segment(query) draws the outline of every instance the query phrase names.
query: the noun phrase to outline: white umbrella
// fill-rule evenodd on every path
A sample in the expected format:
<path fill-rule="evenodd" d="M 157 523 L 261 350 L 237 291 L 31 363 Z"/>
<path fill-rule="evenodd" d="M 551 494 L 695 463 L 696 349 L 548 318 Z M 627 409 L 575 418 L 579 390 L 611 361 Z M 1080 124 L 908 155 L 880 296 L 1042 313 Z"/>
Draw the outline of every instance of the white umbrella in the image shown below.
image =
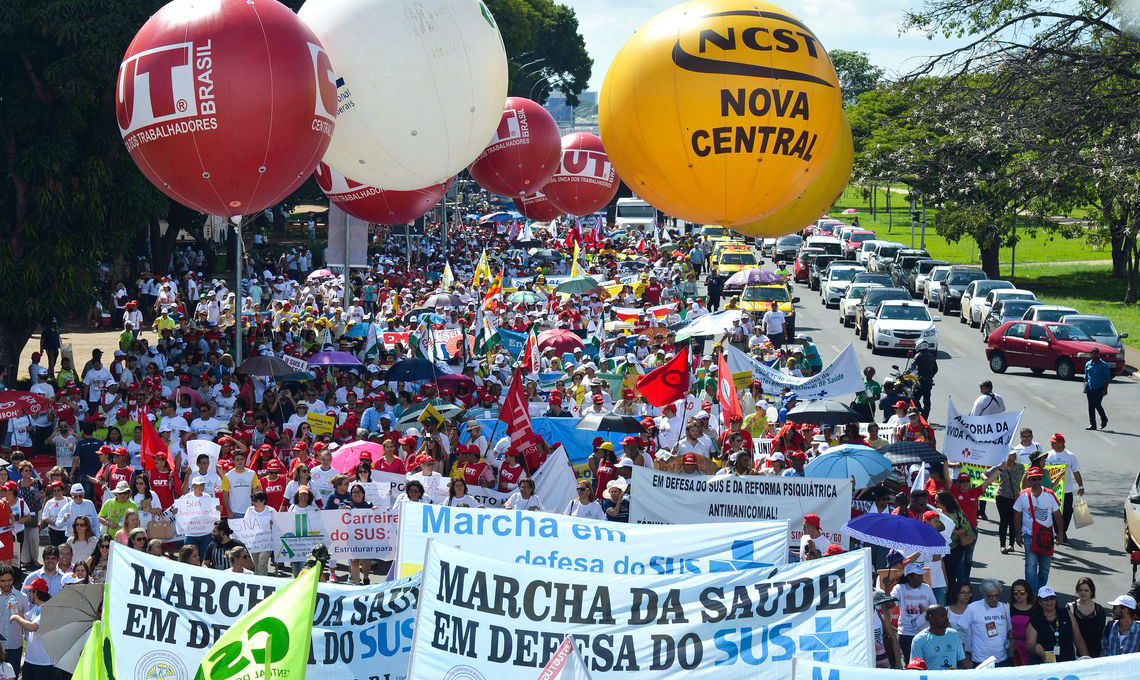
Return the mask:
<path fill-rule="evenodd" d="M 677 330 L 676 341 L 682 341 L 692 337 L 724 335 L 732 329 L 734 321 L 742 321 L 746 313 L 740 310 L 729 310 L 703 316 L 685 325 Z"/>
<path fill-rule="evenodd" d="M 94 621 L 100 619 L 100 612 L 103 601 L 104 586 L 96 584 L 71 584 L 66 586 L 46 604 L 42 608 L 37 636 L 57 667 L 73 674 Z"/>

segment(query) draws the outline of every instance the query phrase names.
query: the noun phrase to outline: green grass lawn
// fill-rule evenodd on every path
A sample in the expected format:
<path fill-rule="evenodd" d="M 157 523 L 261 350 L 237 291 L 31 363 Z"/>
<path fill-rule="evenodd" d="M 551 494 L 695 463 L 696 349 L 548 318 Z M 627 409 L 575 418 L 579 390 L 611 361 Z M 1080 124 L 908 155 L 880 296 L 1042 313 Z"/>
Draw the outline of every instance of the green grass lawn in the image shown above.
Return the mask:
<path fill-rule="evenodd" d="M 875 231 L 879 237 L 907 244 L 911 243 L 911 216 L 905 193 L 892 193 L 890 213 L 886 211 L 886 189 L 876 190 L 878 211 L 872 220 L 868 202 L 864 201 L 861 187 L 848 187 L 839 199 L 830 214 L 835 217 L 850 222 L 853 216 L 841 214 L 844 209 L 857 208 L 861 226 Z M 1100 248 L 1083 238 L 1067 238 L 1061 234 L 1050 230 L 1027 226 L 1019 230 L 1019 240 L 1016 251 L 1016 262 L 1021 263 L 1073 262 L 1112 259 L 1108 249 Z M 957 242 L 949 242 L 937 234 L 933 226 L 934 212 L 928 209 L 925 245 L 933 257 L 955 263 L 978 263 L 978 256 L 972 239 L 963 239 Z M 1013 261 L 1014 252 L 1009 248 L 1002 248 L 999 261 L 1006 263 Z M 920 226 L 914 229 L 913 243 L 918 248 L 922 241 Z"/>

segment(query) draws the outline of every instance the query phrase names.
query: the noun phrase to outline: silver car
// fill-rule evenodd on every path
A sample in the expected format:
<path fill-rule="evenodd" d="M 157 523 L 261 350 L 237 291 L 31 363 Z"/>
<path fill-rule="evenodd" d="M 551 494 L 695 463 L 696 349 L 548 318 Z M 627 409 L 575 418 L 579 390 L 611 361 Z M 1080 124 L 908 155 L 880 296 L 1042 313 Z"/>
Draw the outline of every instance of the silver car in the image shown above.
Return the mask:
<path fill-rule="evenodd" d="M 1066 314 L 1060 318 L 1060 322 L 1076 326 L 1099 343 L 1113 347 L 1123 356 L 1125 351 L 1122 340 L 1128 337 L 1128 333 L 1120 333 L 1108 317 L 1100 315 Z"/>
<path fill-rule="evenodd" d="M 882 284 L 874 283 L 853 283 L 848 286 L 839 301 L 839 321 L 842 326 L 846 327 L 850 327 L 854 324 L 855 316 L 855 308 L 859 303 L 865 291 L 871 288 L 882 287 Z"/>
<path fill-rule="evenodd" d="M 941 288 L 940 284 L 947 276 L 951 268 L 949 265 L 934 267 L 923 281 L 922 294 L 923 301 L 930 307 L 937 307 L 938 305 Z"/>

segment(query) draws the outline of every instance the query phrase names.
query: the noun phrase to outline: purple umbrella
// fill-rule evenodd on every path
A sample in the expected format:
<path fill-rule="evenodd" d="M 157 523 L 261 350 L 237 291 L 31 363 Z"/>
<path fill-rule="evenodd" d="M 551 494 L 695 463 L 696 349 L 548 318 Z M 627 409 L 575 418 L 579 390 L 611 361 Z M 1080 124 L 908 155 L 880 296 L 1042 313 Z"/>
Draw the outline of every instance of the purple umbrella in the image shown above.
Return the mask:
<path fill-rule="evenodd" d="M 727 279 L 724 286 L 736 288 L 748 285 L 763 285 L 778 284 L 783 282 L 782 278 L 773 272 L 757 268 L 751 268 L 737 272 Z"/>
<path fill-rule="evenodd" d="M 358 366 L 363 364 L 353 355 L 347 352 L 337 351 L 327 351 L 315 354 L 309 358 L 308 362 L 310 366 L 320 365 L 329 366 Z"/>
<path fill-rule="evenodd" d="M 937 530 L 925 523 L 908 517 L 890 514 L 868 513 L 854 518 L 848 521 L 843 531 L 848 536 L 869 544 L 890 548 L 906 554 L 917 552 L 925 554 L 949 554 L 949 548 L 945 539 Z"/>

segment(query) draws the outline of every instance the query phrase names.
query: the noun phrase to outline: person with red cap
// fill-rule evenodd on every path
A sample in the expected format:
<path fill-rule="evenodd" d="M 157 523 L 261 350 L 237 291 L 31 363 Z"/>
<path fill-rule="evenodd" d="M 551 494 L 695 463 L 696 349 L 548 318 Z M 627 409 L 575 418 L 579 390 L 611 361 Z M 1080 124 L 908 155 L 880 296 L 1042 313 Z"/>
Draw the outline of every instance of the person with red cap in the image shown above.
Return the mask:
<path fill-rule="evenodd" d="M 1025 480 L 1029 487 L 1021 492 L 1014 503 L 1014 533 L 1017 544 L 1025 547 L 1025 579 L 1029 582 L 1032 593 L 1047 584 L 1051 566 L 1053 550 L 1057 541 L 1065 540 L 1065 532 L 1060 511 L 1060 504 L 1053 491 L 1043 488 L 1044 471 L 1039 467 L 1030 467 L 1025 474 Z"/>
<path fill-rule="evenodd" d="M 1066 465 L 1065 493 L 1063 497 L 1063 514 L 1064 534 L 1067 535 L 1071 523 L 1076 496 L 1083 496 L 1085 492 L 1080 462 L 1077 456 L 1067 450 L 1066 440 L 1063 434 L 1055 433 L 1050 440 L 1050 450 L 1045 461 L 1045 465 Z M 1061 545 L 1067 544 L 1067 540 L 1062 536 Z"/>
<path fill-rule="evenodd" d="M 260 476 L 261 489 L 265 493 L 267 506 L 274 510 L 287 510 L 287 505 L 285 491 L 289 481 L 284 477 L 285 467 L 278 458 L 271 458 L 264 464 L 265 474 Z"/>
<path fill-rule="evenodd" d="M 570 413 L 562 407 L 563 401 L 563 397 L 561 392 L 555 391 L 548 397 L 548 409 L 543 415 L 543 417 L 572 417 Z"/>
<path fill-rule="evenodd" d="M 821 531 L 821 518 L 816 514 L 806 514 L 803 519 L 802 532 L 800 539 L 800 550 L 801 560 L 809 551 L 809 543 L 811 548 L 811 552 L 821 555 L 825 554 L 828 548 L 832 545 L 830 541 Z"/>
<path fill-rule="evenodd" d="M 51 680 L 56 677 L 58 672 L 52 659 L 46 650 L 39 636 L 40 620 L 42 608 L 52 599 L 47 581 L 37 577 L 28 587 L 30 603 L 33 605 L 26 616 L 18 613 L 11 614 L 11 621 L 28 634 L 21 675 L 25 680 Z"/>
<path fill-rule="evenodd" d="M 742 440 L 742 448 L 751 451 L 755 451 L 752 434 L 742 428 L 743 422 L 743 418 L 739 415 L 733 414 L 730 418 L 728 428 L 720 432 L 718 439 L 718 444 L 723 451 L 731 434 L 740 433 Z"/>
<path fill-rule="evenodd" d="M 503 454 L 503 461 L 498 470 L 498 476 L 497 489 L 501 492 L 512 492 L 516 490 L 519 482 L 526 474 L 526 469 L 519 461 L 517 453 L 514 449 L 510 448 Z"/>

